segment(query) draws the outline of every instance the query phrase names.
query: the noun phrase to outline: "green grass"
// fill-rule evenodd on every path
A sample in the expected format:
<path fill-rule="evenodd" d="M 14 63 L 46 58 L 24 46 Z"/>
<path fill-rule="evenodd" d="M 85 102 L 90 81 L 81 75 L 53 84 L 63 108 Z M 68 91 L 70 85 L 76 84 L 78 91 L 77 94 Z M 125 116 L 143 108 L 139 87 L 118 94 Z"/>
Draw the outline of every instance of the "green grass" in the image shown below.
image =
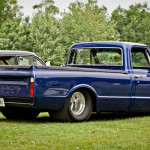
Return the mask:
<path fill-rule="evenodd" d="M 101 116 L 93 115 L 89 121 L 80 123 L 60 123 L 52 122 L 49 118 L 47 113 L 41 113 L 38 118 L 34 121 L 14 121 L 8 120 L 2 116 L 0 112 L 0 150 L 13 150 L 37 149 L 42 150 L 40 149 L 61 150 L 100 150 L 112 150 L 116 149 L 123 150 L 150 150 L 150 116 L 126 115 L 115 115 L 105 114 Z"/>

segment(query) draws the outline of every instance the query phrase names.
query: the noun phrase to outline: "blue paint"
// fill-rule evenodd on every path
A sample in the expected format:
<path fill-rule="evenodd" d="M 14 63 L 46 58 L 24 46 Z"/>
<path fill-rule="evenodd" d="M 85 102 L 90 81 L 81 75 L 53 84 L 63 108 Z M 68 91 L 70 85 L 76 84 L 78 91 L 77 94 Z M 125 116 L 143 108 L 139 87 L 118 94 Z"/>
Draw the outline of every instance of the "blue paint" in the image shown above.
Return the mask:
<path fill-rule="evenodd" d="M 56 111 L 61 109 L 71 93 L 81 88 L 89 91 L 95 95 L 95 99 L 96 111 L 150 111 L 150 69 L 140 69 L 132 68 L 131 58 L 131 50 L 133 47 L 146 48 L 148 46 L 141 44 L 125 42 L 91 42 L 87 43 L 82 43 L 74 44 L 71 48 L 68 54 L 68 57 L 66 61 L 66 67 L 62 68 L 58 67 L 37 67 L 33 66 L 30 68 L 25 68 L 27 69 L 16 67 L 17 68 L 8 69 L 0 68 L 0 79 L 4 78 L 7 83 L 6 87 L 7 86 L 13 83 L 15 78 L 17 80 L 17 84 L 23 92 L 18 94 L 14 93 L 10 91 L 11 95 L 3 94 L 0 90 L 0 96 L 4 98 L 8 96 L 15 97 L 20 97 L 21 94 L 24 97 L 29 97 L 29 79 L 34 76 L 35 82 L 35 93 L 34 102 L 32 107 L 50 111 Z M 110 47 L 121 48 L 123 51 L 123 66 L 109 66 L 87 65 L 68 65 L 69 58 L 71 53 L 74 49 L 81 48 L 97 48 L 100 47 Z M 6 76 L 13 78 L 11 82 L 3 77 Z M 135 78 L 136 73 L 143 77 L 140 79 Z M 73 69 L 69 69 L 68 66 Z M 1 85 L 1 79 L 0 82 Z"/>

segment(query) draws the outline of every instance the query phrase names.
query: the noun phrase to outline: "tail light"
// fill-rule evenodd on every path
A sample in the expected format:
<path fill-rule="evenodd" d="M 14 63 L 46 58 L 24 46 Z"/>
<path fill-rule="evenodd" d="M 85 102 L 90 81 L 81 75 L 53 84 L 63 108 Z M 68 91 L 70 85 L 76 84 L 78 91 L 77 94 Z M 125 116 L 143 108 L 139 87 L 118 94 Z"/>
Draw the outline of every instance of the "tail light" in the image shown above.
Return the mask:
<path fill-rule="evenodd" d="M 30 78 L 30 97 L 33 97 L 34 95 L 34 78 L 32 78 L 34 77 Z"/>

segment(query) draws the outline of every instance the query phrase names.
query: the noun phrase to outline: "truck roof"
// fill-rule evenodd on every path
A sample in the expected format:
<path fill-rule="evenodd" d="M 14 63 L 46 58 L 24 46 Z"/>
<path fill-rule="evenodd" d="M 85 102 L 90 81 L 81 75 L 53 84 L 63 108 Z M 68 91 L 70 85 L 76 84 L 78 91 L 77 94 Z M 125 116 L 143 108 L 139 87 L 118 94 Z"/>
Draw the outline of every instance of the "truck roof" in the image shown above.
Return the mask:
<path fill-rule="evenodd" d="M 30 55 L 37 56 L 35 53 L 26 51 L 23 51 L 19 50 L 21 51 L 13 50 L 0 50 L 0 54 L 1 56 L 4 55 L 2 56 L 7 55 L 12 55 L 10 56 L 17 55 L 26 56 Z"/>
<path fill-rule="evenodd" d="M 86 48 L 91 47 L 97 47 L 101 46 L 99 47 L 106 46 L 104 47 L 109 46 L 107 47 L 112 46 L 116 47 L 116 46 L 120 47 L 124 46 L 131 47 L 136 46 L 149 47 L 147 45 L 143 44 L 136 43 L 130 42 L 123 42 L 109 41 L 101 41 L 99 42 L 86 42 L 78 43 L 74 44 L 71 48 L 84 48 L 88 47 Z"/>

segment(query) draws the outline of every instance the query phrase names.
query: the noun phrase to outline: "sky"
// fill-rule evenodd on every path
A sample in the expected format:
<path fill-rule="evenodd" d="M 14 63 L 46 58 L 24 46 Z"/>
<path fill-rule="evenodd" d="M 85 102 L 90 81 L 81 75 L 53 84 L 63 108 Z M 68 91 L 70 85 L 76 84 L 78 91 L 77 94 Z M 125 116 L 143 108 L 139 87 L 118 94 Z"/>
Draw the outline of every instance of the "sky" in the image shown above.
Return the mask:
<path fill-rule="evenodd" d="M 98 0 L 98 5 L 101 7 L 103 5 L 107 7 L 108 11 L 109 14 L 120 5 L 122 7 L 126 9 L 128 9 L 131 4 L 141 3 L 143 4 L 144 2 L 148 2 L 149 8 L 150 6 L 150 0 Z M 32 16 L 32 15 L 34 11 L 32 8 L 32 6 L 41 2 L 43 0 L 17 0 L 19 5 L 23 6 L 24 7 L 23 10 L 22 10 L 25 16 Z M 57 6 L 59 8 L 60 12 L 63 12 L 65 9 L 67 12 L 69 4 L 76 1 L 77 0 L 52 0 L 55 2 L 55 6 Z M 89 0 L 80 0 L 78 1 L 86 2 Z"/>

